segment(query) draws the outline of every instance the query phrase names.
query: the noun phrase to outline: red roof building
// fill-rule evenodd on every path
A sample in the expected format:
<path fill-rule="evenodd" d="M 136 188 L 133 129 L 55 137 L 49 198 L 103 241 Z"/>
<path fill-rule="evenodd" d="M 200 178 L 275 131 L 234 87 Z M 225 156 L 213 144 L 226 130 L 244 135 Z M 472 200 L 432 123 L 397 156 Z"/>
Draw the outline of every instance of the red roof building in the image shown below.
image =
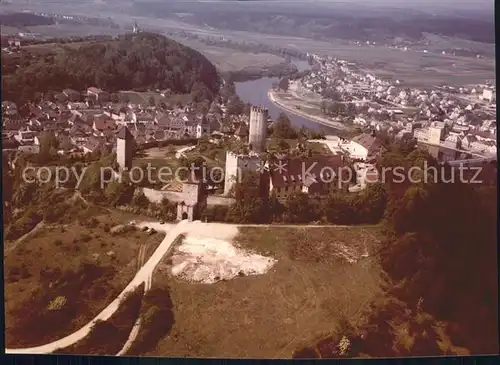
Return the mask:
<path fill-rule="evenodd" d="M 270 191 L 276 194 L 279 201 L 285 201 L 290 194 L 299 192 L 306 193 L 314 197 L 320 197 L 329 195 L 332 192 L 340 188 L 339 181 L 345 183 L 349 179 L 347 169 L 344 165 L 342 156 L 337 155 L 335 156 L 318 156 L 306 158 L 299 157 L 295 158 L 278 159 L 269 163 Z"/>

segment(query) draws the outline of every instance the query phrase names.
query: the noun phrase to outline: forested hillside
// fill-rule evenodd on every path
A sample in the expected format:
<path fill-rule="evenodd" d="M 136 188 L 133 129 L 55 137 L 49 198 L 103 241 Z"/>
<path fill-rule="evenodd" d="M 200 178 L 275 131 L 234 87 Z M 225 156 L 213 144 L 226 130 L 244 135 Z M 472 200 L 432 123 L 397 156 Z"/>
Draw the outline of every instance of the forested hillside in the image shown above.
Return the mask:
<path fill-rule="evenodd" d="M 96 41 L 76 43 L 69 43 L 55 47 L 49 44 L 24 48 L 18 55 L 2 56 L 2 76 L 3 100 L 11 100 L 21 104 L 33 99 L 37 92 L 58 91 L 68 88 L 83 90 L 91 86 L 96 86 L 111 92 L 122 90 L 169 89 L 175 93 L 191 93 L 195 102 L 212 98 L 219 86 L 219 78 L 215 67 L 200 53 L 163 36 L 146 33 L 137 35 L 128 34 L 111 41 Z"/>
<path fill-rule="evenodd" d="M 7 14 L 0 14 L 0 23 L 4 26 L 11 26 L 15 27 L 20 26 L 28 26 L 47 25 L 51 25 L 55 23 L 53 18 L 44 16 L 37 15 L 29 13 L 9 13 Z"/>

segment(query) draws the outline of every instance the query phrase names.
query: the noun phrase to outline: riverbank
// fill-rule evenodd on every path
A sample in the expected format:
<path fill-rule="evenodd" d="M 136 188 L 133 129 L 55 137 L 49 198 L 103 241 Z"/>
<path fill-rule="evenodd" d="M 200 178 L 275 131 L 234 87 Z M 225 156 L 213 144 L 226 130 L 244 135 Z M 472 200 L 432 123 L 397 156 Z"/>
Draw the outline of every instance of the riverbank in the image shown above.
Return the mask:
<path fill-rule="evenodd" d="M 319 124 L 341 131 L 349 131 L 353 128 L 348 127 L 341 123 L 333 121 L 329 119 L 317 116 L 313 116 L 293 107 L 288 106 L 277 94 L 273 89 L 269 89 L 267 94 L 269 99 L 271 103 L 287 112 L 306 119 Z"/>

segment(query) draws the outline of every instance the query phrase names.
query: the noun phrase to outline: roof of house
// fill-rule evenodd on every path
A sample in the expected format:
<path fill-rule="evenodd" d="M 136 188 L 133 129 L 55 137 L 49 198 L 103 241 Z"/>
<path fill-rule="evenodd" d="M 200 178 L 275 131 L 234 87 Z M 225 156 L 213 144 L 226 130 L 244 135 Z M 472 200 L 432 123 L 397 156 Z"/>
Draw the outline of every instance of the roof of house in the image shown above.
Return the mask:
<path fill-rule="evenodd" d="M 159 131 L 155 131 L 154 136 L 155 139 L 158 140 L 163 140 L 165 138 L 165 134 L 163 130 L 157 130 Z"/>
<path fill-rule="evenodd" d="M 364 133 L 353 138 L 352 141 L 366 148 L 368 151 L 370 153 L 380 149 L 382 146 L 382 144 L 379 138 L 370 134 Z"/>
<path fill-rule="evenodd" d="M 166 185 L 161 188 L 161 190 L 166 191 L 178 192 L 182 192 L 183 188 L 183 186 L 182 182 L 181 182 L 176 179 L 173 179 L 166 184 Z"/>
<path fill-rule="evenodd" d="M 103 146 L 104 142 L 103 140 L 93 136 L 90 136 L 84 146 L 84 148 L 85 148 L 91 151 L 94 151 Z"/>
<path fill-rule="evenodd" d="M 284 187 L 290 184 L 299 184 L 307 186 L 310 192 L 320 191 L 321 187 L 321 182 L 329 182 L 333 181 L 332 171 L 336 175 L 340 174 L 340 169 L 343 165 L 343 159 L 339 154 L 334 156 L 317 156 L 306 158 L 292 158 L 277 160 L 274 164 L 274 168 L 271 168 L 269 173 L 273 187 Z M 283 167 L 281 170 L 279 166 Z"/>
<path fill-rule="evenodd" d="M 79 95 L 81 94 L 77 91 L 73 89 L 67 88 L 63 90 L 63 93 L 67 95 L 73 94 L 77 94 Z"/>
<path fill-rule="evenodd" d="M 116 135 L 118 137 L 116 138 L 128 140 L 133 140 L 134 138 L 132 134 L 129 129 L 126 126 L 122 126 Z"/>
<path fill-rule="evenodd" d="M 89 87 L 87 90 L 87 92 L 94 93 L 102 93 L 103 91 L 102 89 L 95 87 Z"/>
<path fill-rule="evenodd" d="M 134 123 L 135 129 L 139 132 L 145 132 L 146 130 L 146 125 L 143 123 Z"/>
<path fill-rule="evenodd" d="M 112 119 L 106 116 L 102 117 L 103 116 L 99 116 L 94 119 L 94 123 L 95 129 L 99 130 L 100 131 L 106 130 L 113 129 L 116 127 L 116 122 Z"/>
<path fill-rule="evenodd" d="M 158 125 L 165 126 L 169 126 L 171 122 L 171 118 L 169 116 L 165 115 L 162 116 L 157 119 L 157 121 Z"/>
<path fill-rule="evenodd" d="M 245 137 L 249 135 L 249 131 L 247 126 L 244 124 L 240 124 L 236 130 L 235 133 L 235 135 L 241 137 Z"/>

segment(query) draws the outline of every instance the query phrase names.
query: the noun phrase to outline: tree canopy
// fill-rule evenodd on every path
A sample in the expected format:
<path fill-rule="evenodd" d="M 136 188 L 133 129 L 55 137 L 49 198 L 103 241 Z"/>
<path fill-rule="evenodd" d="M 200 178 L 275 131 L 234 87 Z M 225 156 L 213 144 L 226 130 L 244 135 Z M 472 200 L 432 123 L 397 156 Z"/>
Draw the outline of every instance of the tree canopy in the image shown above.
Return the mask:
<path fill-rule="evenodd" d="M 149 33 L 142 33 L 138 35 L 127 34 L 110 41 L 90 41 L 77 43 L 61 44 L 52 48 L 44 48 L 44 53 L 24 50 L 18 55 L 2 55 L 2 80 L 4 93 L 3 99 L 23 104 L 33 99 L 36 92 L 60 91 L 67 88 L 82 90 L 92 86 L 98 87 L 110 92 L 125 90 L 170 89 L 175 93 L 184 94 L 192 93 L 195 99 L 212 99 L 219 87 L 219 77 L 215 68 L 202 54 L 163 36 Z"/>

